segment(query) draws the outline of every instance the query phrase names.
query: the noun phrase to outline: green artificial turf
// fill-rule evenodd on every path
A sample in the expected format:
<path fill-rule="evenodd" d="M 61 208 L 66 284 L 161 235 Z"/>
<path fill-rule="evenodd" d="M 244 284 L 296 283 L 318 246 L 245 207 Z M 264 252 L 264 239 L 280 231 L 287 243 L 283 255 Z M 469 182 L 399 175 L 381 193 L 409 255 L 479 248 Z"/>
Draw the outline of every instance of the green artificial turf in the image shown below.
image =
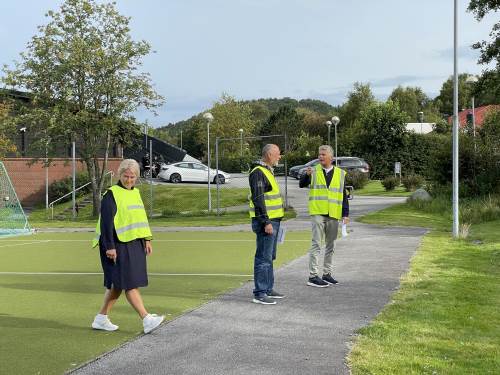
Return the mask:
<path fill-rule="evenodd" d="M 412 260 L 410 271 L 403 277 L 399 291 L 394 294 L 393 299 L 371 324 L 361 330 L 348 359 L 353 374 L 497 374 L 500 367 L 500 290 L 500 220 L 473 224 L 467 240 L 453 240 L 449 231 L 452 225 L 450 215 L 446 212 L 424 212 L 405 204 L 367 215 L 361 221 L 369 223 L 404 226 L 423 226 L 433 229 L 424 239 Z"/>
<path fill-rule="evenodd" d="M 109 333 L 91 330 L 90 324 L 102 301 L 103 292 L 102 275 L 24 275 L 0 274 L 0 318 L 1 374 L 59 374 L 99 355 L 141 334 L 142 323 L 123 295 L 110 314 L 112 321 L 121 327 L 117 332 Z M 148 259 L 149 287 L 141 289 L 145 304 L 149 311 L 166 315 L 168 320 L 197 307 L 215 297 L 252 279 L 255 237 L 252 233 L 240 232 L 227 233 L 215 232 L 174 232 L 155 234 L 153 255 Z M 28 236 L 2 239 L 0 243 L 0 272 L 80 272 L 84 273 L 101 272 L 98 250 L 90 248 L 91 233 L 45 233 Z M 310 233 L 288 233 L 286 244 L 279 246 L 276 266 L 281 265 L 306 253 L 310 239 Z M 151 273 L 198 274 L 228 274 L 224 276 L 183 275 L 155 276 Z"/>

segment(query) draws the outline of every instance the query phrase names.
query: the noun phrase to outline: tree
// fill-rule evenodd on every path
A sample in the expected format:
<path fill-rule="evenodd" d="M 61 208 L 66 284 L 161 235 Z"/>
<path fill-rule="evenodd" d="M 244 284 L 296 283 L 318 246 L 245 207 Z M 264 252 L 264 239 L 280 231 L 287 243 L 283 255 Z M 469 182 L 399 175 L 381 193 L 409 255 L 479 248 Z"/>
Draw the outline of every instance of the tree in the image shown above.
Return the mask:
<path fill-rule="evenodd" d="M 341 122 L 340 127 L 344 128 L 348 128 L 354 125 L 359 118 L 362 111 L 374 103 L 375 99 L 373 95 L 369 84 L 364 84 L 357 82 L 355 82 L 352 91 L 348 93 L 348 99 L 346 103 L 342 105 L 339 111 L 339 115 Z"/>
<path fill-rule="evenodd" d="M 303 115 L 298 113 L 295 109 L 289 106 L 283 106 L 278 109 L 278 111 L 272 114 L 267 122 L 262 127 L 260 135 L 264 136 L 271 135 L 287 135 L 287 147 L 285 150 L 284 138 L 280 138 L 276 142 L 284 152 L 296 150 L 298 137 L 303 126 Z"/>
<path fill-rule="evenodd" d="M 475 83 L 473 89 L 473 94 L 475 98 L 476 106 L 482 106 L 492 104 L 500 104 L 500 68 L 495 70 L 485 70 L 479 77 L 478 82 Z"/>
<path fill-rule="evenodd" d="M 131 114 L 140 106 L 153 109 L 162 103 L 162 98 L 153 90 L 149 74 L 139 72 L 142 58 L 152 50 L 146 41 L 133 41 L 130 35 L 129 18 L 119 15 L 113 3 L 102 4 L 92 0 L 65 0 L 58 11 L 48 11 L 49 23 L 39 27 L 39 34 L 32 38 L 14 69 L 5 69 L 6 76 L 3 81 L 9 86 L 23 88 L 32 94 L 34 105 L 18 117 L 30 125 L 30 131 L 37 132 L 38 145 L 45 148 L 47 143 L 75 141 L 78 145 L 79 156 L 83 159 L 92 183 L 94 214 L 98 213 L 110 146 L 114 142 L 125 145 L 140 133 L 140 127 Z"/>
<path fill-rule="evenodd" d="M 0 102 L 0 159 L 4 158 L 7 153 L 15 152 L 16 148 L 8 135 L 11 134 L 15 131 L 15 128 L 10 120 L 11 105 L 6 103 Z"/>
<path fill-rule="evenodd" d="M 240 137 L 240 133 L 239 129 L 243 129 L 243 136 L 247 136 L 253 134 L 255 125 L 251 115 L 252 111 L 249 105 L 246 103 L 238 101 L 233 97 L 227 94 L 223 94 L 219 100 L 215 103 L 209 111 L 213 115 L 214 119 L 210 127 L 211 141 L 212 146 L 215 146 L 215 137 L 224 138 L 236 138 Z M 225 156 L 232 156 L 239 155 L 240 149 L 240 142 L 235 140 L 221 143 Z M 202 124 L 198 129 L 198 142 L 203 145 L 204 150 L 207 150 L 207 133 L 206 122 L 204 119 Z M 211 148 L 211 153 L 215 152 L 215 148 Z"/>
<path fill-rule="evenodd" d="M 439 110 L 442 114 L 451 115 L 453 112 L 453 77 L 449 77 L 443 84 L 440 90 L 440 94 L 435 98 L 435 104 Z M 463 73 L 458 76 L 458 105 L 459 111 L 468 107 L 470 104 L 472 89 L 471 85 L 465 81 L 468 77 L 468 74 Z"/>
<path fill-rule="evenodd" d="M 359 154 L 365 158 L 372 168 L 372 176 L 376 178 L 382 178 L 392 174 L 393 166 L 393 162 L 404 160 L 407 147 L 407 134 L 405 125 L 408 121 L 408 117 L 406 113 L 401 111 L 396 103 L 389 101 L 385 103 L 376 103 L 369 106 L 361 113 L 359 121 L 360 125 L 359 129 L 360 133 L 356 141 L 355 149 Z"/>
<path fill-rule="evenodd" d="M 494 24 L 490 33 L 491 40 L 490 42 L 484 41 L 478 42 L 473 45 L 473 49 L 479 49 L 481 53 L 479 60 L 479 64 L 488 64 L 491 62 L 496 62 L 496 69 L 500 71 L 500 21 Z M 480 21 L 490 12 L 496 12 L 500 10 L 500 1 L 496 0 L 471 0 L 468 7 L 468 11 L 474 13 L 477 20 Z"/>
<path fill-rule="evenodd" d="M 319 136 L 326 143 L 328 136 L 328 129 L 326 125 L 326 121 L 332 117 L 329 115 L 324 115 L 312 110 L 301 107 L 297 108 L 297 113 L 303 117 L 303 127 L 301 130 L 307 134 L 312 137 Z M 332 131 L 332 137 L 333 135 L 333 129 Z"/>
<path fill-rule="evenodd" d="M 401 110 L 405 112 L 410 118 L 412 122 L 419 122 L 418 113 L 419 112 L 424 110 L 429 100 L 421 88 L 417 87 L 405 87 L 399 86 L 393 90 L 388 99 L 398 104 Z"/>

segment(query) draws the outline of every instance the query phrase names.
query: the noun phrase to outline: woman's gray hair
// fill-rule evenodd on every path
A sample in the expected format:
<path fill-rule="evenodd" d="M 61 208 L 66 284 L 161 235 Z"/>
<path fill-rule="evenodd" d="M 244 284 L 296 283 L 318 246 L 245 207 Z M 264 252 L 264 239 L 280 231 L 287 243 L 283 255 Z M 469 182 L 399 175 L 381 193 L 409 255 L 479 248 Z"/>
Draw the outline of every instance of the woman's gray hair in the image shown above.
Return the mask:
<path fill-rule="evenodd" d="M 139 165 L 136 160 L 132 159 L 124 159 L 120 164 L 117 172 L 119 177 L 121 177 L 123 173 L 127 170 L 130 170 L 135 173 L 135 174 L 138 178 L 140 175 L 140 169 Z"/>
<path fill-rule="evenodd" d="M 332 147 L 329 145 L 321 145 L 319 148 L 319 152 L 324 151 L 325 151 L 330 154 L 331 157 L 334 158 L 334 153 Z"/>

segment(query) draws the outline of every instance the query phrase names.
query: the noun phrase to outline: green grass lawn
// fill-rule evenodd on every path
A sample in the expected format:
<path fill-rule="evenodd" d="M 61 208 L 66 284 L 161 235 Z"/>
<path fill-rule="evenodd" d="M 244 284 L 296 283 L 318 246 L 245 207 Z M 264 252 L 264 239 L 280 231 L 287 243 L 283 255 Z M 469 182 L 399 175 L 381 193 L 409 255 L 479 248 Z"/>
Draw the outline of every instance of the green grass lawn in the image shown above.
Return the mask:
<path fill-rule="evenodd" d="M 3 302 L 0 306 L 0 352 L 1 374 L 59 374 L 99 355 L 142 333 L 142 322 L 122 296 L 109 317 L 121 328 L 113 333 L 94 331 L 89 327 L 93 318 L 100 306 L 104 290 L 102 286 L 102 275 L 62 275 L 63 272 L 83 273 L 102 272 L 97 250 L 90 248 L 91 233 L 44 234 L 4 239 L 0 242 L 0 298 Z M 142 290 L 145 305 L 151 312 L 165 314 L 169 320 L 197 307 L 219 295 L 252 279 L 255 237 L 252 233 L 177 232 L 155 234 L 154 251 L 148 262 L 148 273 L 228 274 L 228 276 L 184 276 L 178 275 L 149 277 L 150 285 Z M 310 233 L 288 233 L 286 243 L 278 248 L 277 266 L 281 265 L 305 253 L 310 239 Z M 4 272 L 49 272 L 60 273 L 55 275 L 12 275 Z M 251 308 L 251 294 L 248 300 Z"/>
<path fill-rule="evenodd" d="M 349 356 L 349 362 L 354 374 L 497 374 L 500 367 L 500 274 L 500 220 L 472 225 L 469 240 L 451 240 L 451 219 L 447 214 L 424 213 L 405 204 L 364 216 L 362 222 L 388 225 L 415 226 L 434 228 L 424 239 L 412 261 L 410 271 L 403 277 L 399 291 L 394 294 L 393 299 L 370 325 L 362 329 Z"/>
<path fill-rule="evenodd" d="M 381 180 L 370 180 L 364 188 L 354 191 L 354 195 L 371 196 L 408 196 L 412 194 L 412 192 L 407 192 L 403 186 L 396 187 L 393 191 L 386 191 L 380 181 Z"/>

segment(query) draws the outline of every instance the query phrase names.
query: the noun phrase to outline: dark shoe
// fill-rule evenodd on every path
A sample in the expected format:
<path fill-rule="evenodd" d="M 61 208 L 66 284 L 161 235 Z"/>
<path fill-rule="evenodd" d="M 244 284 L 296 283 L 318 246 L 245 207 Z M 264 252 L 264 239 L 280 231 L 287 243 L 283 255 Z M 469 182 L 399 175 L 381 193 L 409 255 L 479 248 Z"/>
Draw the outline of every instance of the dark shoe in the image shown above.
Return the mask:
<path fill-rule="evenodd" d="M 338 281 L 331 276 L 331 274 L 324 274 L 322 278 L 322 280 L 328 283 L 329 284 L 338 284 Z"/>
<path fill-rule="evenodd" d="M 313 277 L 310 277 L 308 280 L 307 284 L 308 286 L 324 288 L 329 286 L 329 284 L 317 276 Z"/>
<path fill-rule="evenodd" d="M 267 297 L 273 299 L 281 299 L 285 297 L 284 295 L 273 290 L 269 293 L 267 293 Z"/>
<path fill-rule="evenodd" d="M 267 296 L 263 296 L 261 297 L 254 297 L 253 302 L 254 303 L 266 305 L 273 305 L 277 302 Z"/>

